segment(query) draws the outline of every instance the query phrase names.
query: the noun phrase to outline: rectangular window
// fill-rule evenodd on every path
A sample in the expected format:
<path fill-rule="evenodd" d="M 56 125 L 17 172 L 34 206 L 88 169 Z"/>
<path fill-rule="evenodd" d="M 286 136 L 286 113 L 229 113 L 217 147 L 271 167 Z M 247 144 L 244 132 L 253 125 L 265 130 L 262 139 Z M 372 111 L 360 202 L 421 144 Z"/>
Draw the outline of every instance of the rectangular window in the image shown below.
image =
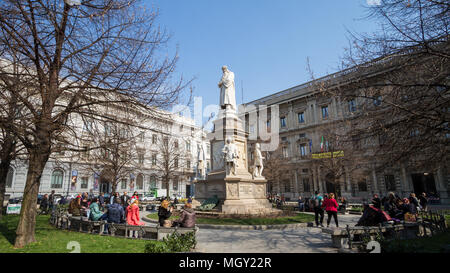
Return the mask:
<path fill-rule="evenodd" d="M 306 133 L 301 133 L 303 134 L 299 134 L 299 138 L 301 139 L 302 138 L 306 138 Z"/>
<path fill-rule="evenodd" d="M 156 166 L 157 162 L 157 156 L 158 155 L 154 154 L 152 156 L 152 166 Z"/>
<path fill-rule="evenodd" d="M 191 150 L 191 145 L 190 141 L 186 141 L 186 149 L 189 153 Z"/>
<path fill-rule="evenodd" d="M 145 133 L 143 132 L 141 132 L 139 136 L 140 142 L 144 142 L 145 137 Z"/>
<path fill-rule="evenodd" d="M 189 160 L 187 160 L 186 165 L 189 170 L 191 167 L 191 161 Z"/>
<path fill-rule="evenodd" d="M 280 124 L 281 128 L 285 128 L 286 126 L 286 117 L 281 117 L 280 120 Z"/>
<path fill-rule="evenodd" d="M 83 177 L 82 176 L 81 181 L 80 187 L 83 189 L 87 189 L 88 187 L 88 179 L 87 177 Z"/>
<path fill-rule="evenodd" d="M 298 122 L 300 123 L 304 123 L 305 122 L 304 113 L 305 112 L 300 112 L 302 113 L 298 113 Z"/>
<path fill-rule="evenodd" d="M 302 156 L 306 156 L 307 154 L 306 144 L 300 144 L 299 147 L 300 151 L 300 155 Z"/>
<path fill-rule="evenodd" d="M 356 110 L 356 101 L 353 99 L 348 101 L 349 112 L 355 112 Z"/>
<path fill-rule="evenodd" d="M 157 136 L 158 135 L 154 134 L 152 136 L 152 144 L 157 144 Z"/>
<path fill-rule="evenodd" d="M 385 175 L 385 186 L 387 191 L 396 191 L 395 179 L 394 175 Z"/>
<path fill-rule="evenodd" d="M 287 147 L 283 147 L 282 149 L 282 153 L 284 158 L 288 158 L 288 151 Z"/>
<path fill-rule="evenodd" d="M 127 183 L 126 179 L 122 179 L 121 182 L 121 189 L 123 190 L 127 188 Z"/>
<path fill-rule="evenodd" d="M 138 157 L 139 164 L 144 164 L 144 154 L 139 154 Z"/>
<path fill-rule="evenodd" d="M 207 161 L 207 172 L 210 172 L 210 163 L 211 162 Z"/>
<path fill-rule="evenodd" d="M 322 119 L 327 119 L 329 115 L 328 108 L 328 106 L 324 106 L 320 109 L 322 109 Z"/>
<path fill-rule="evenodd" d="M 177 191 L 178 189 L 178 178 L 174 178 L 172 187 L 174 191 Z"/>
<path fill-rule="evenodd" d="M 174 161 L 174 167 L 177 168 L 178 168 L 178 158 L 175 158 Z"/>
<path fill-rule="evenodd" d="M 303 180 L 303 184 L 304 192 L 308 192 L 310 191 L 310 187 L 309 180 L 308 178 L 304 178 Z"/>
<path fill-rule="evenodd" d="M 83 130 L 87 132 L 92 132 L 92 121 L 85 121 L 84 123 Z"/>

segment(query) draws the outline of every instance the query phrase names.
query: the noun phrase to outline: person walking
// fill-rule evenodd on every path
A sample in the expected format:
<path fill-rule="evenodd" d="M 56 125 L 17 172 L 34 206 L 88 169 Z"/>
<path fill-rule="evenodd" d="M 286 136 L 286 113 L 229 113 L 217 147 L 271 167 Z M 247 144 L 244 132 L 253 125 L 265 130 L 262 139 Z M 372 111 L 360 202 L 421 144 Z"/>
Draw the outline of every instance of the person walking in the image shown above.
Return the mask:
<path fill-rule="evenodd" d="M 330 193 L 328 196 L 328 198 L 323 202 L 322 207 L 324 207 L 326 211 L 328 216 L 327 221 L 327 226 L 328 228 L 332 217 L 334 217 L 335 223 L 337 228 L 339 225 L 338 226 L 337 212 L 338 204 L 334 197 L 334 193 Z"/>
<path fill-rule="evenodd" d="M 158 219 L 160 226 L 164 226 L 169 227 L 171 226 L 170 222 L 167 222 L 170 217 L 172 213 L 173 209 L 171 206 L 169 209 L 169 203 L 167 200 L 163 200 L 161 203 L 161 204 L 158 211 Z"/>
<path fill-rule="evenodd" d="M 316 226 L 319 226 L 323 227 L 324 212 L 322 208 L 323 197 L 317 192 L 319 191 L 315 191 L 315 195 L 312 200 L 312 205 L 314 210 L 315 216 L 315 220 Z M 320 217 L 320 222 L 319 219 L 319 215 Z"/>

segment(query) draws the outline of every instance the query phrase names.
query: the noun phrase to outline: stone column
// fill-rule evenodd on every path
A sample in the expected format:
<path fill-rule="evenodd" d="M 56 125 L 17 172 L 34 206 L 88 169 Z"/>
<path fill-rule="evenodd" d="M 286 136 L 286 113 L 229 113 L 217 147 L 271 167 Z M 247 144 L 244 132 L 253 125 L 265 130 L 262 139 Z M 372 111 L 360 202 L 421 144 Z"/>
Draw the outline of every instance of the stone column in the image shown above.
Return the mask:
<path fill-rule="evenodd" d="M 404 166 L 403 165 L 401 169 L 402 175 L 402 189 L 404 193 L 405 191 L 405 193 L 409 191 L 409 187 L 408 183 L 407 174 L 406 170 Z"/>
<path fill-rule="evenodd" d="M 347 192 L 351 194 L 352 192 L 352 187 L 350 179 L 350 174 L 348 170 L 348 167 L 345 167 L 345 176 L 347 187 Z"/>
<path fill-rule="evenodd" d="M 324 190 L 323 185 L 322 176 L 320 172 L 320 167 L 317 167 L 317 174 L 318 184 L 319 192 L 322 193 L 323 193 Z"/>
<path fill-rule="evenodd" d="M 296 168 L 294 171 L 294 192 L 297 196 L 299 193 L 299 186 L 298 175 L 298 171 Z"/>
<path fill-rule="evenodd" d="M 373 188 L 372 189 L 374 193 L 378 193 L 379 189 L 378 191 L 377 178 L 376 172 L 374 167 L 372 170 L 372 171 Z"/>
<path fill-rule="evenodd" d="M 316 167 L 314 166 L 311 168 L 313 173 L 312 182 L 312 192 L 314 192 L 318 189 L 317 184 L 317 178 Z"/>

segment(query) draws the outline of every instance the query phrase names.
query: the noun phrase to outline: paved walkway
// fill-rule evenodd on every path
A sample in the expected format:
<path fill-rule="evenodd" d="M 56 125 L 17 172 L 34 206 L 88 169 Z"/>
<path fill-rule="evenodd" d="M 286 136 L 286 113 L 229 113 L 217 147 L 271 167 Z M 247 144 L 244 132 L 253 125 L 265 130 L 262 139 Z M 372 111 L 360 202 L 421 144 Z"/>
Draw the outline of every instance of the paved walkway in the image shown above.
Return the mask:
<path fill-rule="evenodd" d="M 320 228 L 313 227 L 305 228 L 296 228 L 280 230 L 275 229 L 267 230 L 237 230 L 215 229 L 200 229 L 197 235 L 197 251 L 204 253 L 337 253 L 337 249 L 331 247 L 331 239 L 329 234 L 322 233 Z M 348 224 L 354 226 L 360 217 L 359 215 L 339 215 L 338 218 L 340 226 L 344 227 Z M 147 212 L 141 212 L 141 217 L 149 213 Z M 155 224 L 146 222 L 146 225 L 154 226 Z M 325 216 L 324 220 L 325 226 L 327 217 Z M 331 227 L 335 224 L 332 222 Z"/>

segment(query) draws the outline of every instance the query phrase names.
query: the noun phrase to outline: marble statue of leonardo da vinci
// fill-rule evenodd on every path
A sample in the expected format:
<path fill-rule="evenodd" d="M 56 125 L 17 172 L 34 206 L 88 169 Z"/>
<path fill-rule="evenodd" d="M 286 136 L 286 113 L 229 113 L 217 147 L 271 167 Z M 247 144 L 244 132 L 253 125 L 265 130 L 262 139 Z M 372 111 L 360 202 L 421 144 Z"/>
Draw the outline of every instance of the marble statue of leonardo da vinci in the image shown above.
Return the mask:
<path fill-rule="evenodd" d="M 228 70 L 227 66 L 222 66 L 223 75 L 218 85 L 220 89 L 220 105 L 222 109 L 230 109 L 236 110 L 235 86 L 234 79 L 234 73 L 229 70 Z"/>

